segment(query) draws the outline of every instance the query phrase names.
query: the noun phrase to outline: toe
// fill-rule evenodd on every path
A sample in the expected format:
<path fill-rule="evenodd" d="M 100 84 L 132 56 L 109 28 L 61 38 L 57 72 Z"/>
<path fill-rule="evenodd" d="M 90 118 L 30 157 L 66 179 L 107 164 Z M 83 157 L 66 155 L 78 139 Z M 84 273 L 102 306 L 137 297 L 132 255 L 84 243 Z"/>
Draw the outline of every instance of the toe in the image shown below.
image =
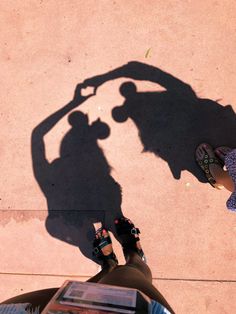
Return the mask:
<path fill-rule="evenodd" d="M 105 229 L 103 229 L 102 231 L 102 235 L 105 239 L 106 238 L 109 236 L 109 232 Z"/>
<path fill-rule="evenodd" d="M 196 154 L 196 159 L 199 160 L 203 160 L 205 154 L 204 147 L 205 144 L 201 144 L 197 147 L 196 151 L 195 156 Z"/>
<path fill-rule="evenodd" d="M 225 152 L 223 151 L 219 148 L 218 147 L 215 151 L 215 154 L 222 160 L 224 160 L 225 156 Z"/>
<path fill-rule="evenodd" d="M 226 156 L 232 149 L 228 147 L 224 146 L 216 148 L 215 152 L 219 158 L 222 158 L 220 159 L 224 160 Z"/>
<path fill-rule="evenodd" d="M 202 143 L 204 152 L 208 154 L 210 158 L 211 157 L 214 158 L 215 156 L 215 154 L 213 148 L 208 144 L 204 143 L 203 145 Z"/>

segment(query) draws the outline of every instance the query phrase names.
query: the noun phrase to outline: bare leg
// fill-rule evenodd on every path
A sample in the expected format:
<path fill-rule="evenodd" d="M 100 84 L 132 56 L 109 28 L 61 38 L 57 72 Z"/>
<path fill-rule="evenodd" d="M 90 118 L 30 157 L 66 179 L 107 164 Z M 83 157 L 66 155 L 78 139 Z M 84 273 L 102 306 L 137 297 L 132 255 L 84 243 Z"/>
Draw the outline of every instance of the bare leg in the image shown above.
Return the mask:
<path fill-rule="evenodd" d="M 216 165 L 215 164 L 211 164 L 209 167 L 211 173 L 214 178 L 215 178 L 216 182 L 222 185 L 228 190 L 232 192 L 233 192 L 234 188 L 234 185 L 231 177 L 229 176 L 228 171 L 223 170 L 223 169 Z"/>
<path fill-rule="evenodd" d="M 30 307 L 33 309 L 39 309 L 39 313 L 41 313 L 45 307 L 58 290 L 60 288 L 49 288 L 51 289 L 47 289 L 35 291 L 23 294 L 4 301 L 0 304 L 12 304 L 25 303 L 29 303 L 33 306 Z"/>
<path fill-rule="evenodd" d="M 141 258 L 136 252 L 129 250 L 130 251 L 126 251 L 126 265 L 129 266 L 133 267 L 139 270 L 151 284 L 152 282 L 152 275 L 151 270 L 149 267 Z"/>
<path fill-rule="evenodd" d="M 165 307 L 172 313 L 174 313 L 171 307 L 167 302 L 160 292 L 156 289 L 146 277 L 140 269 L 136 267 L 136 264 L 125 265 L 119 266 L 99 280 L 99 283 L 112 285 L 124 287 L 137 289 L 142 292 L 151 299 L 157 301 Z"/>
<path fill-rule="evenodd" d="M 127 249 L 123 251 L 126 259 L 126 265 L 124 266 L 129 266 L 139 271 L 143 276 L 140 276 L 141 280 L 136 282 L 138 273 L 137 272 L 133 274 L 135 278 L 132 278 L 132 282 L 134 279 L 134 284 L 141 284 L 141 288 L 135 288 L 138 289 L 144 293 L 152 299 L 157 301 L 167 308 L 169 311 L 173 312 L 173 311 L 165 299 L 162 295 L 152 284 L 152 273 L 150 268 L 149 267 L 142 259 L 136 251 L 129 249 L 130 250 Z M 140 250 L 142 249 L 140 240 L 136 242 L 136 247 Z M 134 236 L 138 237 L 138 234 Z M 130 268 L 129 271 L 130 273 Z"/>
<path fill-rule="evenodd" d="M 113 266 L 109 266 L 111 265 L 108 266 L 103 268 L 99 273 L 87 280 L 87 282 L 92 282 L 96 283 L 100 281 L 103 277 L 109 273 L 114 269 L 118 266 L 117 265 Z"/>

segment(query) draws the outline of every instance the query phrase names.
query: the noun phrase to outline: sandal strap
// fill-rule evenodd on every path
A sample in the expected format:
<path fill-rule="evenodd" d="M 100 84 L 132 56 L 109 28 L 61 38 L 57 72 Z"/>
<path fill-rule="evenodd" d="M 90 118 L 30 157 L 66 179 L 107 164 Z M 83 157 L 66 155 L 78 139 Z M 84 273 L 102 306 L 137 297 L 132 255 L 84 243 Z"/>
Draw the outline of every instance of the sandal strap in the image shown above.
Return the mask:
<path fill-rule="evenodd" d="M 205 155 L 204 162 L 205 163 L 214 164 L 212 163 L 219 164 L 220 164 L 219 160 L 218 159 L 214 157 L 210 157 L 209 155 Z"/>
<path fill-rule="evenodd" d="M 146 262 L 146 259 L 143 250 L 138 249 L 136 245 L 136 242 L 140 241 L 140 238 L 137 236 L 141 233 L 139 229 L 140 228 L 136 228 L 133 223 L 128 220 L 130 219 L 124 218 L 120 218 L 116 224 L 116 227 L 117 235 L 123 237 L 121 236 L 125 236 L 128 238 L 127 239 L 121 242 L 123 249 L 125 257 L 127 252 L 130 250 L 133 250 L 137 252 L 144 262 Z"/>
<path fill-rule="evenodd" d="M 216 182 L 209 169 L 209 165 L 212 164 L 216 164 L 222 166 L 222 165 L 218 159 L 219 158 L 211 157 L 206 153 L 205 154 L 203 160 L 198 160 L 197 162 L 200 167 L 204 172 L 207 179 L 212 186 L 215 187 L 216 183 Z"/>
<path fill-rule="evenodd" d="M 94 251 L 98 253 L 99 252 L 106 246 L 112 243 L 110 236 L 105 237 L 103 236 L 99 237 L 101 238 L 95 239 L 94 244 Z"/>
<path fill-rule="evenodd" d="M 106 237 L 102 237 L 99 244 L 98 245 L 100 249 L 101 249 L 108 245 L 112 243 L 110 236 Z"/>
<path fill-rule="evenodd" d="M 139 229 L 140 228 L 133 227 L 130 231 L 131 234 L 134 235 L 139 235 L 141 233 Z"/>
<path fill-rule="evenodd" d="M 95 246 L 94 247 L 94 251 L 96 255 L 98 253 L 101 252 L 102 248 L 103 248 L 108 245 L 112 243 L 111 240 L 112 239 L 102 239 L 100 243 Z"/>
<path fill-rule="evenodd" d="M 205 155 L 203 160 L 199 160 L 198 163 L 200 167 L 204 170 L 205 168 L 210 167 L 207 165 L 212 164 L 217 164 L 221 165 L 221 164 L 218 159 L 214 158 L 210 158 L 209 155 Z"/>
<path fill-rule="evenodd" d="M 100 227 L 100 228 L 96 230 L 95 235 L 95 236 L 99 236 L 101 234 L 102 236 L 102 232 L 104 228 L 102 227 Z"/>
<path fill-rule="evenodd" d="M 125 235 L 130 234 L 134 236 L 135 235 L 139 235 L 141 233 L 139 229 L 134 226 L 134 224 L 129 222 L 128 219 L 121 218 L 117 225 L 117 234 L 120 235 Z M 118 225 L 121 224 L 123 225 Z"/>
<path fill-rule="evenodd" d="M 117 265 L 118 263 L 118 261 L 116 256 L 114 252 L 113 251 L 108 255 L 104 255 L 102 251 L 102 248 L 112 243 L 111 238 L 109 235 L 105 237 L 102 235 L 102 231 L 104 230 L 103 226 L 102 228 L 99 228 L 96 232 L 96 236 L 97 234 L 98 238 L 95 238 L 94 242 L 93 246 L 94 244 L 93 254 L 96 258 L 104 263 L 105 262 L 108 260 L 114 260 Z M 107 231 L 106 228 L 105 230 Z"/>

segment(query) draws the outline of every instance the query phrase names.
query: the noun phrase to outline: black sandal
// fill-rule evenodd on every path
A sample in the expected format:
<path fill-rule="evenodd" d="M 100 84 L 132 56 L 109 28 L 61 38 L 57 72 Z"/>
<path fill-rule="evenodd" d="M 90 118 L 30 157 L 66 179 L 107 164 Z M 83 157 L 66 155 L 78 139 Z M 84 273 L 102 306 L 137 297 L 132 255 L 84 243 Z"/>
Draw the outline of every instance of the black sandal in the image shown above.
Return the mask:
<path fill-rule="evenodd" d="M 201 160 L 196 159 L 197 164 L 198 164 L 205 174 L 206 177 L 208 181 L 211 185 L 213 187 L 220 190 L 224 187 L 222 185 L 218 184 L 212 175 L 210 171 L 209 166 L 211 164 L 216 164 L 223 168 L 223 165 L 221 161 L 216 157 L 210 157 L 206 151 L 205 152 L 203 159 Z"/>
<path fill-rule="evenodd" d="M 109 263 L 109 261 L 113 260 L 114 262 L 114 264 L 118 264 L 118 261 L 116 256 L 114 252 L 113 251 L 108 255 L 104 255 L 102 251 L 102 249 L 106 246 L 110 244 L 112 244 L 111 238 L 110 238 L 108 230 L 103 227 L 101 228 L 100 228 L 96 231 L 95 238 L 93 244 L 94 249 L 93 250 L 93 256 L 95 256 L 102 265 L 102 268 L 108 265 Z M 103 234 L 104 230 L 107 234 L 106 238 Z"/>
<path fill-rule="evenodd" d="M 136 243 L 141 240 L 140 239 L 137 235 L 141 234 L 140 233 L 140 230 L 134 226 L 134 224 L 127 218 L 123 217 L 115 220 L 116 231 L 120 241 L 123 248 L 124 255 L 126 256 L 127 252 L 131 250 L 137 252 L 144 262 L 146 263 L 146 258 L 142 249 L 138 249 Z"/>

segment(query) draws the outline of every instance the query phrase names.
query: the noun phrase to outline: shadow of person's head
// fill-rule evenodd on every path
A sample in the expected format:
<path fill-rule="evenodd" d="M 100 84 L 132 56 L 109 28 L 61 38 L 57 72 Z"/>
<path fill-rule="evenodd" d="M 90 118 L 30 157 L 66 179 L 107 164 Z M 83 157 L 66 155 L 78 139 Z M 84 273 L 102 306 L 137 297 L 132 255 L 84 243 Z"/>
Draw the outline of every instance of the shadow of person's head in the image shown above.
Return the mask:
<path fill-rule="evenodd" d="M 84 112 L 78 111 L 73 111 L 68 117 L 68 121 L 72 128 L 79 129 L 77 128 L 81 129 L 89 126 L 88 124 L 89 120 L 88 119 L 88 115 L 83 113 Z"/>
<path fill-rule="evenodd" d="M 122 96 L 124 96 L 126 98 L 131 98 L 135 96 L 137 92 L 137 88 L 135 84 L 133 82 L 129 81 L 127 82 L 126 82 L 121 85 L 119 90 Z"/>
<path fill-rule="evenodd" d="M 61 142 L 60 149 L 60 155 L 62 158 L 66 156 L 74 156 L 75 158 L 79 158 L 85 154 L 85 152 L 93 152 L 98 149 L 96 140 L 101 139 L 106 139 L 110 134 L 110 127 L 105 123 L 98 119 L 90 124 L 89 125 L 89 120 L 88 115 L 80 111 L 75 111 L 68 115 L 68 121 L 71 126 L 71 128 L 65 135 Z"/>
<path fill-rule="evenodd" d="M 88 130 L 95 137 L 93 138 L 102 139 L 106 139 L 110 134 L 110 129 L 108 125 L 100 120 L 100 118 L 90 124 L 89 125 L 89 120 L 88 115 L 80 111 L 73 111 L 68 117 L 68 121 L 72 128 L 73 129 L 79 131 Z M 82 134 L 83 136 L 86 134 Z"/>
<path fill-rule="evenodd" d="M 120 123 L 124 122 L 128 119 L 130 111 L 131 112 L 132 112 L 132 107 L 134 106 L 135 102 L 134 100 L 136 95 L 137 95 L 137 88 L 135 84 L 133 82 L 129 81 L 130 82 L 126 82 L 121 85 L 119 90 L 121 95 L 126 99 L 125 103 L 121 106 L 114 107 L 112 111 L 112 116 L 115 121 Z M 134 111 L 136 109 L 134 108 L 133 108 Z"/>

